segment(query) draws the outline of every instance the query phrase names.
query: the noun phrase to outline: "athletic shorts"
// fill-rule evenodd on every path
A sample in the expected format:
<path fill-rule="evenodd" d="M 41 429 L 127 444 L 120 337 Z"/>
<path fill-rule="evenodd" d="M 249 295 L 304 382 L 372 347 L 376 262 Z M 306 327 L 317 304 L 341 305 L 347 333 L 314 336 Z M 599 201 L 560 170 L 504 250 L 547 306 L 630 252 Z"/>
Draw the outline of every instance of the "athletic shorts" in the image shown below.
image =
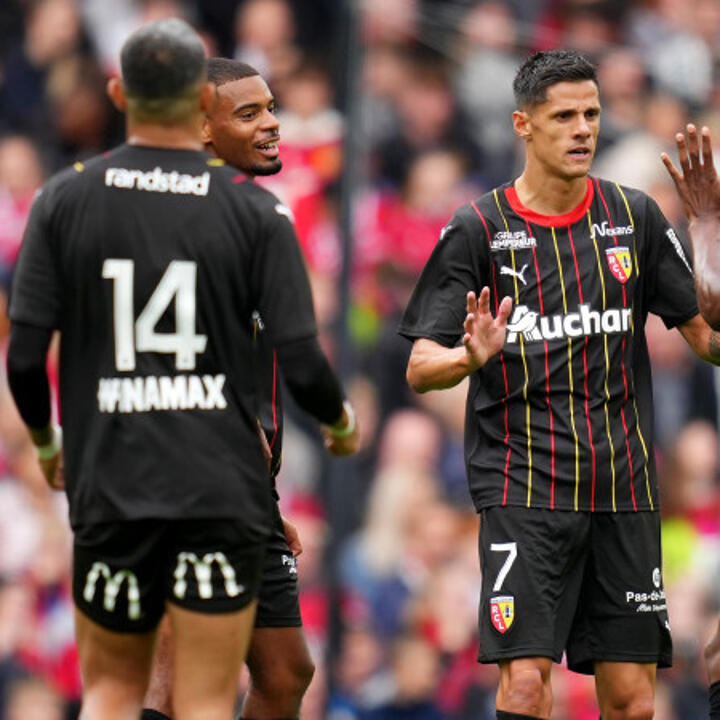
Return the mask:
<path fill-rule="evenodd" d="M 73 595 L 77 608 L 102 627 L 119 632 L 148 632 L 158 625 L 167 601 L 190 610 L 211 614 L 235 612 L 245 607 L 258 596 L 265 549 L 264 544 L 248 544 L 244 524 L 234 519 L 170 520 L 148 519 L 86 526 L 75 530 L 74 544 Z"/>
<path fill-rule="evenodd" d="M 540 656 L 560 662 L 565 651 L 569 669 L 592 675 L 595 661 L 654 663 L 664 668 L 672 665 L 672 648 L 662 574 L 659 513 L 652 512 L 594 513 L 508 507 L 493 507 L 481 511 L 480 542 L 482 585 L 479 618 L 480 642 L 479 662 L 491 663 L 514 658 Z"/>
<path fill-rule="evenodd" d="M 255 626 L 260 628 L 265 627 L 300 627 L 302 623 L 299 605 L 297 563 L 287 543 L 279 510 L 275 503 L 273 515 L 273 530 L 267 544 L 259 594 Z"/>

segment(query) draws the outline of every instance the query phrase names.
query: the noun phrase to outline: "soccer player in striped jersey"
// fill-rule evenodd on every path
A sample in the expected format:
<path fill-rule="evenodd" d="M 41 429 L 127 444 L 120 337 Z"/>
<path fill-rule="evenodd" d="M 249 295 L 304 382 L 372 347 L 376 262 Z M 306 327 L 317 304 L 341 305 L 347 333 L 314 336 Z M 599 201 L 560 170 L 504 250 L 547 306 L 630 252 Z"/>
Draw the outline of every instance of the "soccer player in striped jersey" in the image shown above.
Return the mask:
<path fill-rule="evenodd" d="M 266 548 L 257 611 L 246 662 L 250 673 L 250 685 L 240 716 L 255 720 L 290 719 L 299 717 L 302 698 L 313 676 L 314 666 L 303 631 L 298 597 L 296 557 L 303 549 L 295 527 L 279 513 L 275 480 L 281 464 L 283 421 L 277 351 L 267 339 L 267 329 L 258 313 L 254 313 L 253 320 L 258 377 L 261 393 L 258 414 L 267 453 L 273 494 L 273 531 Z M 274 175 L 283 168 L 278 149 L 279 125 L 275 112 L 275 98 L 257 70 L 242 62 L 224 58 L 212 58 L 207 61 L 208 79 L 215 88 L 215 98 L 208 110 L 203 128 L 203 140 L 208 150 L 242 172 L 250 180 L 256 176 Z M 161 630 L 142 720 L 159 720 L 171 718 L 172 664 L 173 643 L 168 623 L 164 623 Z"/>
<path fill-rule="evenodd" d="M 525 144 L 525 165 L 521 176 L 458 209 L 445 228 L 423 272 L 401 322 L 399 332 L 414 341 L 406 376 L 417 392 L 450 387 L 470 377 L 466 421 L 466 460 L 470 492 L 480 515 L 480 553 L 483 572 L 480 606 L 480 661 L 499 664 L 500 680 L 496 701 L 498 719 L 551 717 L 551 668 L 565 653 L 571 670 L 595 675 L 599 706 L 604 720 L 651 719 L 657 667 L 671 664 L 672 651 L 662 574 L 657 484 L 652 445 L 653 413 L 649 358 L 643 329 L 648 312 L 658 314 L 668 327 L 677 327 L 694 351 L 709 362 L 720 363 L 718 337 L 699 313 L 689 256 L 654 201 L 641 192 L 588 175 L 597 141 L 601 109 L 595 66 L 577 52 L 559 50 L 534 54 L 519 69 L 513 84 L 518 108 L 513 114 L 514 131 Z"/>
<path fill-rule="evenodd" d="M 662 159 L 673 180 L 689 223 L 689 230 L 693 251 L 696 287 L 701 314 L 713 328 L 720 328 L 720 182 L 715 168 L 709 127 L 702 127 L 699 139 L 696 125 L 690 124 L 686 127 L 687 135 L 678 132 L 676 139 L 681 170 L 676 167 L 667 154 L 662 154 Z M 715 633 L 706 647 L 705 656 L 709 681 L 710 720 L 720 720 L 720 621 Z"/>

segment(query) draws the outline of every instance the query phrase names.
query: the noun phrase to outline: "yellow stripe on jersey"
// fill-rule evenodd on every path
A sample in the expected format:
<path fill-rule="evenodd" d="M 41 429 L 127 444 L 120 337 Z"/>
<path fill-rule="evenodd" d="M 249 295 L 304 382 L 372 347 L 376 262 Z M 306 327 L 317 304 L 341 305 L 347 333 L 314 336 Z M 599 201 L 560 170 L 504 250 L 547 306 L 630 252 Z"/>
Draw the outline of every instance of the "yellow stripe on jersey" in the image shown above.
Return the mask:
<path fill-rule="evenodd" d="M 639 411 L 636 398 L 634 372 L 631 366 L 631 380 L 633 392 L 633 405 L 635 416 L 638 435 L 645 459 L 644 470 L 646 485 L 646 489 L 651 510 L 654 510 L 648 470 L 649 459 L 649 455 L 647 447 L 640 424 Z M 635 229 L 634 219 L 628 202 L 625 194 L 617 182 L 616 187 L 624 202 L 630 224 Z M 633 253 L 635 262 L 636 278 L 640 277 L 640 271 L 637 252 L 637 240 L 634 232 L 633 235 Z M 631 313 L 631 332 L 634 334 L 633 313 Z"/>
<path fill-rule="evenodd" d="M 213 167 L 217 167 L 225 165 L 225 161 L 223 159 L 219 158 L 211 158 L 206 161 L 208 166 Z"/>
<path fill-rule="evenodd" d="M 78 161 L 73 164 L 73 168 L 79 173 L 84 171 L 85 167 L 83 163 L 79 161 Z"/>
<path fill-rule="evenodd" d="M 570 391 L 569 396 L 570 417 L 574 440 L 575 450 L 575 481 L 574 508 L 576 512 L 579 507 L 579 441 L 574 414 L 574 382 L 572 366 L 572 338 L 568 337 L 568 362 L 569 384 Z M 552 236 L 558 265 L 564 315 L 568 313 L 566 290 L 564 282 L 564 272 L 558 246 L 555 228 L 551 227 Z"/>
<path fill-rule="evenodd" d="M 526 407 L 526 424 L 527 446 L 528 462 L 527 495 L 526 506 L 531 507 L 532 487 L 532 450 L 531 417 L 530 404 L 528 400 L 529 373 L 528 369 L 523 337 L 521 333 L 518 336 L 525 377 L 523 388 L 523 397 Z M 493 192 L 496 205 L 504 224 L 506 232 L 509 232 L 509 225 L 500 203 L 497 188 Z M 514 294 L 514 301 L 516 305 L 519 303 L 519 291 L 517 275 L 513 274 Z M 515 250 L 510 248 L 512 268 L 515 274 L 517 270 L 515 256 Z"/>
<path fill-rule="evenodd" d="M 615 450 L 612 438 L 611 427 L 609 416 L 609 404 L 610 396 L 608 383 L 610 370 L 607 335 L 603 333 L 604 350 L 605 360 L 605 379 L 604 383 L 605 393 L 605 398 L 604 407 L 606 423 L 606 431 L 609 443 L 611 455 L 612 501 L 612 508 L 614 512 L 617 511 L 616 502 L 616 480 L 615 457 Z M 602 306 L 604 312 L 607 308 L 607 300 L 603 269 L 596 237 L 594 232 L 590 210 L 587 210 L 587 217 L 590 236 L 594 246 L 598 268 L 602 291 Z"/>
<path fill-rule="evenodd" d="M 625 194 L 619 184 L 615 183 L 616 187 L 624 202 L 630 224 L 634 231 L 635 225 L 631 210 Z M 635 266 L 636 277 L 638 277 L 640 271 L 637 253 L 637 244 L 634 232 L 633 232 L 633 255 Z M 631 321 L 632 323 L 632 316 Z"/>

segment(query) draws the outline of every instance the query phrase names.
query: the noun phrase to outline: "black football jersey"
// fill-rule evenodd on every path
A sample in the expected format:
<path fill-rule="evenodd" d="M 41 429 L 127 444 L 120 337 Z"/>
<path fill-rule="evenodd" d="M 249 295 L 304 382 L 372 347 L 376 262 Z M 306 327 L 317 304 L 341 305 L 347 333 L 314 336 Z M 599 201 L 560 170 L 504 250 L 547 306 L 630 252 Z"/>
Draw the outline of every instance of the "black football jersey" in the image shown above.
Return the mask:
<path fill-rule="evenodd" d="M 428 338 L 451 348 L 462 337 L 467 291 L 490 287 L 493 314 L 504 295 L 514 299 L 504 349 L 470 377 L 466 422 L 466 463 L 471 494 L 478 508 L 501 505 L 597 511 L 657 510 L 658 496 L 652 445 L 653 413 L 650 366 L 644 328 L 648 311 L 659 315 L 669 328 L 685 322 L 698 313 L 690 261 L 677 236 L 653 200 L 641 192 L 589 177 L 585 199 L 574 211 L 561 216 L 543 216 L 523 206 L 510 183 L 460 208 L 445 228 L 423 272 L 401 322 L 400 333 L 409 338 Z"/>
<path fill-rule="evenodd" d="M 10 314 L 12 320 L 61 330 L 60 397 L 65 443 L 65 470 L 72 525 L 148 517 L 179 518 L 242 517 L 259 536 L 267 532 L 271 496 L 267 468 L 257 436 L 258 399 L 251 316 L 257 310 L 266 326 L 265 335 L 270 346 L 313 336 L 316 332 L 308 279 L 288 210 L 271 194 L 222 162 L 203 152 L 125 145 L 52 177 L 34 203 L 14 278 Z"/>

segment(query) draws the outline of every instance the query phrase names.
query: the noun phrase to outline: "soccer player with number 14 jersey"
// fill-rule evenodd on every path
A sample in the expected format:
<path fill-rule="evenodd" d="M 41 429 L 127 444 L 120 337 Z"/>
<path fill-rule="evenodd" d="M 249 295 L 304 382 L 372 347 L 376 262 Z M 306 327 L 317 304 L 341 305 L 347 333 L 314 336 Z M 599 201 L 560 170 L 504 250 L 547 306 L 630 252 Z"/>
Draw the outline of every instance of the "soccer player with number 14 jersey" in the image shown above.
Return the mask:
<path fill-rule="evenodd" d="M 76 605 L 76 634 L 83 681 L 83 717 L 112 720 L 139 716 L 148 681 L 157 625 L 167 609 L 174 636 L 173 710 L 175 719 L 227 720 L 235 708 L 238 675 L 252 630 L 267 541 L 273 526 L 271 486 L 257 422 L 257 409 L 266 392 L 258 387 L 251 317 L 256 310 L 266 323 L 269 343 L 282 356 L 293 356 L 285 377 L 299 404 L 326 425 L 329 451 L 347 455 L 358 445 L 352 410 L 319 347 L 307 274 L 288 213 L 275 197 L 203 149 L 202 126 L 217 92 L 207 77 L 202 41 L 186 23 L 174 18 L 144 25 L 125 42 L 121 54 L 122 77 L 109 81 L 110 98 L 127 114 L 127 143 L 51 178 L 35 201 L 17 267 L 10 307 L 12 326 L 8 360 L 9 382 L 21 414 L 30 429 L 49 483 L 59 487 L 60 434 L 51 427 L 45 360 L 52 330 L 60 330 L 60 397 L 64 435 L 65 478 L 74 537 L 73 599 Z"/>
<path fill-rule="evenodd" d="M 470 377 L 466 421 L 466 462 L 470 491 L 480 515 L 480 553 L 483 573 L 480 606 L 480 661 L 499 664 L 500 680 L 496 702 L 498 720 L 549 718 L 552 709 L 551 668 L 564 654 L 571 670 L 594 674 L 602 719 L 652 719 L 656 668 L 671 664 L 672 650 L 662 574 L 657 482 L 653 454 L 653 408 L 648 351 L 643 329 L 648 312 L 658 314 L 669 328 L 677 327 L 694 351 L 709 362 L 720 363 L 719 338 L 699 313 L 690 258 L 654 201 L 641 192 L 588 175 L 596 146 L 601 110 L 595 67 L 579 53 L 559 50 L 534 54 L 519 69 L 514 84 L 517 106 L 512 122 L 527 151 L 521 176 L 458 209 L 446 226 L 422 274 L 402 320 L 399 332 L 414 341 L 406 377 L 417 392 L 450 387 Z"/>

